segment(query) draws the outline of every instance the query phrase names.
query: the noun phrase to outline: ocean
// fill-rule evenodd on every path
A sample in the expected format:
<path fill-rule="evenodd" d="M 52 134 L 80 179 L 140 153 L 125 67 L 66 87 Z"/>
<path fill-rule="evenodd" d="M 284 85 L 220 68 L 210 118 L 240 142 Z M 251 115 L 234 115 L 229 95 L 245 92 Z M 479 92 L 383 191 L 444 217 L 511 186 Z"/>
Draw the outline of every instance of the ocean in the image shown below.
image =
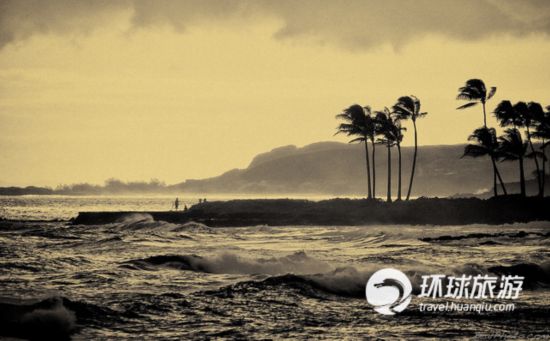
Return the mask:
<path fill-rule="evenodd" d="M 0 221 L 0 335 L 40 339 L 46 335 L 79 340 L 104 339 L 328 339 L 481 339 L 550 339 L 550 221 L 503 225 L 431 226 L 308 226 L 212 228 L 198 223 L 174 224 L 154 220 L 146 214 L 129 214 L 114 224 L 75 226 L 66 221 L 81 211 L 104 210 L 128 211 L 170 210 L 174 197 L 0 197 L 0 216 L 8 220 Z M 469 303 L 515 304 L 513 311 L 420 311 L 421 304 L 449 302 L 446 298 L 418 297 L 423 276 L 428 274 L 463 275 L 516 275 L 526 277 L 518 299 L 495 298 L 462 300 Z M 372 273 L 385 268 L 399 269 L 410 279 L 414 292 L 409 306 L 400 313 L 390 316 L 377 313 L 365 298 L 365 286 Z M 180 198 L 183 204 L 192 205 L 198 198 Z"/>

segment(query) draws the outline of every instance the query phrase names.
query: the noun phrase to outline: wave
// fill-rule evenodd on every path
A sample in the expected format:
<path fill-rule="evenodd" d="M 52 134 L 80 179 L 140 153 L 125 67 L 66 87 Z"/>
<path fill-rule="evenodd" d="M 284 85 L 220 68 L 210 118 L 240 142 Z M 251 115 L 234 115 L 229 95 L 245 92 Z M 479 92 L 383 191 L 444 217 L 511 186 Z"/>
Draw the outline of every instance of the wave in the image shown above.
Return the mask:
<path fill-rule="evenodd" d="M 545 233 L 539 232 L 533 232 L 517 231 L 519 232 L 505 233 L 472 233 L 464 235 L 455 235 L 457 236 L 445 235 L 436 237 L 432 237 L 420 238 L 421 241 L 428 242 L 442 242 L 459 240 L 470 239 L 493 238 L 504 238 L 502 237 L 513 239 L 522 239 L 530 236 L 548 238 L 546 237 L 550 237 L 550 232 Z"/>
<path fill-rule="evenodd" d="M 255 288 L 258 289 L 283 286 L 299 290 L 307 296 L 319 297 L 328 294 L 346 297 L 364 297 L 365 283 L 375 269 L 365 269 L 359 270 L 353 267 L 338 267 L 323 261 L 312 258 L 302 251 L 281 257 L 251 259 L 230 253 L 224 253 L 216 256 L 206 257 L 195 255 L 160 255 L 124 262 L 122 266 L 130 269 L 149 270 L 164 267 L 181 270 L 219 274 L 235 274 L 268 275 L 266 279 L 259 281 L 244 281 L 228 287 L 222 288 L 215 295 L 229 295 L 233 292 Z"/>
<path fill-rule="evenodd" d="M 269 258 L 251 259 L 231 253 L 225 253 L 208 258 L 195 255 L 161 255 L 149 257 L 144 259 L 132 260 L 125 263 L 145 268 L 150 268 L 150 266 L 159 266 L 200 272 L 224 274 L 283 274 L 291 272 L 296 273 L 313 273 L 324 272 L 333 269 L 328 263 L 310 257 L 304 252 L 296 252 L 296 253 L 278 258 L 276 257 Z"/>
<path fill-rule="evenodd" d="M 524 284 L 524 288 L 531 289 L 550 285 L 550 262 L 547 262 L 540 265 L 532 263 L 524 263 L 508 266 L 494 266 L 487 269 L 491 272 L 498 275 L 508 275 L 525 277 Z"/>
<path fill-rule="evenodd" d="M 124 266 L 147 270 L 157 267 L 164 267 L 199 272 L 221 274 L 258 274 L 271 275 L 294 274 L 325 274 L 344 269 L 349 273 L 350 269 L 355 269 L 357 274 L 371 273 L 376 270 L 374 265 L 363 265 L 364 270 L 357 270 L 352 267 L 344 267 L 326 262 L 309 256 L 303 250 L 289 255 L 280 257 L 252 259 L 232 253 L 224 253 L 208 257 L 196 255 L 157 255 L 141 259 L 131 260 L 123 263 Z M 525 277 L 528 284 L 550 284 L 550 261 L 539 265 L 532 263 L 521 263 L 509 266 L 487 266 L 483 264 L 469 263 L 446 270 L 447 275 L 473 275 L 482 274 L 505 275 L 516 275 Z M 403 266 L 395 266 L 402 268 L 411 278 L 413 282 L 421 283 L 421 276 L 426 274 L 441 273 L 442 269 L 428 268 L 414 263 Z"/>
<path fill-rule="evenodd" d="M 353 267 L 335 267 L 329 264 L 310 257 L 302 251 L 285 257 L 253 260 L 230 254 L 224 254 L 210 258 L 193 255 L 162 255 L 126 262 L 125 265 L 133 269 L 151 269 L 157 267 L 168 267 L 176 269 L 208 273 L 225 274 L 260 274 L 270 276 L 259 281 L 255 280 L 243 281 L 208 293 L 220 296 L 230 296 L 237 292 L 283 288 L 297 290 L 300 294 L 310 297 L 325 297 L 330 294 L 341 297 L 364 298 L 365 284 L 369 278 L 378 268 L 366 266 L 361 269 Z M 504 275 L 515 275 L 525 277 L 523 288 L 528 289 L 548 288 L 550 284 L 550 263 L 537 264 L 529 263 L 520 263 L 512 266 L 487 266 L 479 264 L 467 264 L 455 267 L 443 272 L 449 276 L 488 274 L 499 276 Z M 410 279 L 413 286 L 413 292 L 419 295 L 422 282 L 422 276 L 434 273 L 441 273 L 441 269 L 420 268 L 417 264 L 399 268 L 405 272 Z"/>
<path fill-rule="evenodd" d="M 322 261 L 309 256 L 304 252 L 298 252 L 287 256 L 255 259 L 251 259 L 230 253 L 226 253 L 215 256 L 205 257 L 197 255 L 158 255 L 140 259 L 127 261 L 121 265 L 130 269 L 143 270 L 152 270 L 162 267 L 188 271 L 219 274 L 235 274 L 266 275 L 270 277 L 259 282 L 255 281 L 247 281 L 238 283 L 236 287 L 231 289 L 244 289 L 256 286 L 275 286 L 283 284 L 288 287 L 298 288 L 309 295 L 318 296 L 319 292 L 346 297 L 364 297 L 365 284 L 372 273 L 381 267 L 367 264 L 358 268 L 350 266 L 340 266 Z M 521 263 L 509 266 L 492 266 L 471 263 L 444 270 L 440 268 L 424 267 L 418 264 L 408 264 L 404 266 L 396 266 L 406 273 L 413 285 L 413 292 L 419 294 L 422 281 L 422 276 L 435 273 L 444 273 L 450 276 L 489 274 L 498 276 L 505 275 L 525 276 L 524 289 L 547 288 L 550 284 L 550 263 L 537 264 L 531 263 Z"/>
<path fill-rule="evenodd" d="M 116 229 L 123 230 L 130 230 L 153 229 L 158 229 L 162 228 L 171 227 L 175 225 L 162 221 L 156 221 L 150 214 L 144 213 L 126 213 L 120 217 L 112 224 Z"/>
<path fill-rule="evenodd" d="M 36 339 L 54 339 L 67 340 L 76 330 L 76 315 L 73 311 L 64 306 L 62 299 L 58 297 L 53 297 L 40 301 L 16 301 L 4 299 L 0 301 L 0 335 L 14 337 L 19 337 L 33 340 Z"/>
<path fill-rule="evenodd" d="M 364 298 L 365 292 L 365 283 L 371 273 L 361 273 L 353 268 L 341 268 L 325 274 L 304 275 L 288 274 L 274 276 L 258 281 L 251 280 L 241 282 L 215 290 L 202 292 L 206 295 L 211 295 L 219 297 L 232 297 L 236 294 L 249 292 L 282 290 L 286 291 L 291 290 L 296 292 L 300 295 L 312 298 L 326 299 L 342 297 L 349 298 Z"/>
<path fill-rule="evenodd" d="M 51 296 L 44 298 L 18 299 L 0 298 L 0 336 L 21 338 L 33 340 L 69 340 L 71 336 L 78 331 L 80 325 L 107 324 L 115 322 L 120 322 L 122 317 L 135 317 L 132 312 L 118 312 L 107 308 L 84 302 L 73 301 L 61 296 Z"/>
<path fill-rule="evenodd" d="M 225 253 L 211 257 L 205 257 L 194 255 L 162 255 L 152 256 L 147 258 L 127 261 L 123 265 L 126 267 L 135 267 L 139 269 L 150 269 L 158 266 L 199 272 L 223 274 L 266 274 L 270 275 L 292 273 L 317 273 L 330 271 L 334 269 L 332 265 L 308 256 L 305 252 L 297 252 L 290 255 L 279 257 L 251 259 L 231 253 Z"/>
<path fill-rule="evenodd" d="M 184 224 L 175 226 L 171 230 L 171 232 L 185 232 L 204 233 L 214 233 L 215 229 L 201 223 L 191 221 Z"/>
<path fill-rule="evenodd" d="M 215 233 L 215 229 L 203 224 L 195 222 L 189 222 L 182 224 L 169 223 L 164 221 L 156 220 L 149 214 L 145 213 L 128 213 L 121 216 L 116 222 L 109 225 L 109 230 L 115 229 L 121 231 L 129 230 L 134 231 L 138 231 L 143 230 L 149 232 L 149 231 L 157 233 L 179 233 L 183 232 L 202 233 Z"/>
<path fill-rule="evenodd" d="M 205 263 L 204 258 L 196 255 L 159 255 L 148 257 L 143 259 L 131 260 L 123 263 L 122 266 L 131 269 L 139 269 L 146 270 L 151 269 L 156 266 L 160 266 L 182 270 L 190 270 L 200 272 L 211 273 L 207 263 Z"/>
<path fill-rule="evenodd" d="M 365 299 L 365 284 L 374 271 L 367 270 L 361 271 L 353 267 L 337 268 L 331 272 L 320 274 L 289 274 L 274 276 L 258 281 L 253 280 L 241 282 L 215 290 L 204 292 L 211 295 L 225 297 L 231 297 L 237 293 L 254 292 L 258 290 L 293 290 L 304 296 L 312 298 L 328 299 L 332 296 Z M 511 266 L 491 267 L 487 270 L 494 275 L 516 275 L 525 277 L 524 289 L 546 288 L 550 284 L 549 273 L 550 264 L 541 266 L 534 264 L 518 264 Z M 413 270 L 404 271 L 411 280 L 413 287 L 413 293 L 417 296 L 420 292 L 420 286 L 422 282 L 421 276 L 429 273 Z M 473 274 L 488 273 L 481 266 L 454 268 L 452 274 L 458 275 L 469 273 Z"/>

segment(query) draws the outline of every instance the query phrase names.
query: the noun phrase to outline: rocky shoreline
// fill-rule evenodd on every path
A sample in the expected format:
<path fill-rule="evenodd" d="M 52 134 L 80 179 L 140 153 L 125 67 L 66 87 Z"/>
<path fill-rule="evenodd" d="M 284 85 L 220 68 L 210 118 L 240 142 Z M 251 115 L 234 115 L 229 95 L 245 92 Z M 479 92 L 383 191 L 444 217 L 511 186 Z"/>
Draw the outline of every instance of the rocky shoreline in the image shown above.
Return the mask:
<path fill-rule="evenodd" d="M 143 214 L 150 215 L 153 219 L 174 223 L 198 222 L 213 227 L 248 226 L 264 225 L 273 226 L 298 225 L 362 225 L 391 224 L 434 225 L 499 224 L 535 221 L 550 221 L 550 198 L 546 198 L 509 196 L 488 199 L 468 198 L 421 198 L 414 200 L 389 203 L 376 200 L 354 199 L 335 199 L 316 201 L 286 199 L 236 200 L 207 202 L 195 205 L 186 211 L 124 212 L 80 212 L 76 218 L 72 220 L 72 224 L 94 225 L 122 222 L 128 215 Z"/>

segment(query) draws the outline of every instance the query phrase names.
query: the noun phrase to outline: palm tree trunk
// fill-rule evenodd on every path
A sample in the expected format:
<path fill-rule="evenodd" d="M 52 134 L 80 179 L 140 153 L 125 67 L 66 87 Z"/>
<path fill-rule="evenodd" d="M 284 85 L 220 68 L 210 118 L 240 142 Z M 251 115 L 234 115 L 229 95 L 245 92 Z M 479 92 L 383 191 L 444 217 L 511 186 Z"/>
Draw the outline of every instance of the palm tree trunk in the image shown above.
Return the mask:
<path fill-rule="evenodd" d="M 487 128 L 486 113 L 485 101 L 482 101 L 483 114 L 484 120 L 484 127 Z"/>
<path fill-rule="evenodd" d="M 524 197 L 526 196 L 525 182 L 524 167 L 523 157 L 521 157 L 519 158 L 520 176 L 520 186 L 521 196 Z"/>
<path fill-rule="evenodd" d="M 499 181 L 501 185 L 501 187 L 505 196 L 507 195 L 507 191 L 503 181 L 500 173 L 496 164 L 494 157 L 492 157 L 492 160 L 494 172 Z M 495 185 L 496 187 L 496 182 Z M 496 194 L 496 191 L 495 192 Z"/>
<path fill-rule="evenodd" d="M 536 156 L 535 151 L 532 141 L 528 124 L 526 128 L 527 130 L 527 137 L 533 156 L 535 163 L 537 175 L 537 180 L 538 188 L 539 190 L 537 195 L 540 196 L 542 192 L 541 183 L 541 177 L 537 154 Z"/>
<path fill-rule="evenodd" d="M 497 179 L 495 167 L 494 160 L 495 159 L 491 158 L 492 159 L 493 167 L 493 185 L 494 197 L 497 197 L 498 195 L 497 183 Z"/>
<path fill-rule="evenodd" d="M 387 191 L 387 202 L 391 202 L 392 201 L 391 196 L 391 147 L 389 143 L 388 143 L 387 147 L 388 163 L 387 168 L 388 172 Z"/>
<path fill-rule="evenodd" d="M 542 149 L 543 156 L 542 161 L 542 171 L 541 196 L 544 197 L 545 188 L 546 178 L 546 147 L 544 147 Z M 545 142 L 544 138 L 543 140 L 542 138 L 542 145 L 544 146 Z"/>
<path fill-rule="evenodd" d="M 375 145 L 374 139 L 371 140 L 372 146 L 372 191 L 372 198 L 375 199 L 376 199 L 376 175 L 375 156 L 375 149 L 376 143 Z"/>
<path fill-rule="evenodd" d="M 415 120 L 413 120 L 414 134 L 414 149 L 413 162 L 412 166 L 410 180 L 407 195 L 406 200 L 409 200 L 411 194 L 413 182 L 415 171 L 417 155 L 417 131 L 416 124 Z"/>
<path fill-rule="evenodd" d="M 542 170 L 541 174 L 542 172 L 541 178 L 542 176 L 541 183 L 541 191 L 540 196 L 543 197 L 544 197 L 545 193 L 546 173 L 546 166 L 545 168 L 546 161 L 544 160 L 543 159 Z"/>
<path fill-rule="evenodd" d="M 402 178 L 401 174 L 402 166 L 402 161 L 401 152 L 400 143 L 397 143 L 398 157 L 398 189 L 397 200 L 400 201 L 402 200 L 401 195 L 402 197 L 401 189 L 402 185 Z"/>
<path fill-rule="evenodd" d="M 368 145 L 368 140 L 365 135 L 365 142 L 364 140 L 365 148 L 366 168 L 367 169 L 368 189 L 368 199 L 372 199 L 371 185 L 370 166 L 370 159 Z"/>
<path fill-rule="evenodd" d="M 495 168 L 497 176 L 501 185 L 501 187 L 505 196 L 509 195 L 508 194 L 503 180 L 497 166 L 495 161 Z"/>

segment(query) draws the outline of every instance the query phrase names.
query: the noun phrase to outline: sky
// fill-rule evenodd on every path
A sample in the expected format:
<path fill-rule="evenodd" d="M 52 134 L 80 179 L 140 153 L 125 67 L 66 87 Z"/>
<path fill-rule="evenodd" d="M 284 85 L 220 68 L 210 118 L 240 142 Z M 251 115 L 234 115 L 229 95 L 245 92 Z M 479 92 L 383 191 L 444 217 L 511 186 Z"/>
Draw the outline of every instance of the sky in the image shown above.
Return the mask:
<path fill-rule="evenodd" d="M 480 107 L 457 112 L 456 90 L 471 78 L 482 78 L 488 86 L 497 86 L 497 93 L 487 106 L 490 112 L 502 99 L 536 101 L 550 106 L 550 0 L 480 0 L 296 1 L 208 1 L 145 1 L 141 0 L 99 1 L 12 1 L 0 0 L 0 186 L 55 185 L 86 182 L 99 184 L 111 177 L 129 181 L 159 179 L 172 183 L 218 175 L 233 168 L 245 168 L 255 155 L 286 144 L 301 146 L 320 141 L 346 141 L 345 136 L 334 136 L 337 123 L 334 116 L 355 102 L 378 109 L 393 105 L 399 96 L 416 95 L 429 115 L 418 122 L 419 145 L 464 143 L 470 132 L 483 124 Z M 414 139 L 410 128 L 402 144 L 411 145 Z"/>

